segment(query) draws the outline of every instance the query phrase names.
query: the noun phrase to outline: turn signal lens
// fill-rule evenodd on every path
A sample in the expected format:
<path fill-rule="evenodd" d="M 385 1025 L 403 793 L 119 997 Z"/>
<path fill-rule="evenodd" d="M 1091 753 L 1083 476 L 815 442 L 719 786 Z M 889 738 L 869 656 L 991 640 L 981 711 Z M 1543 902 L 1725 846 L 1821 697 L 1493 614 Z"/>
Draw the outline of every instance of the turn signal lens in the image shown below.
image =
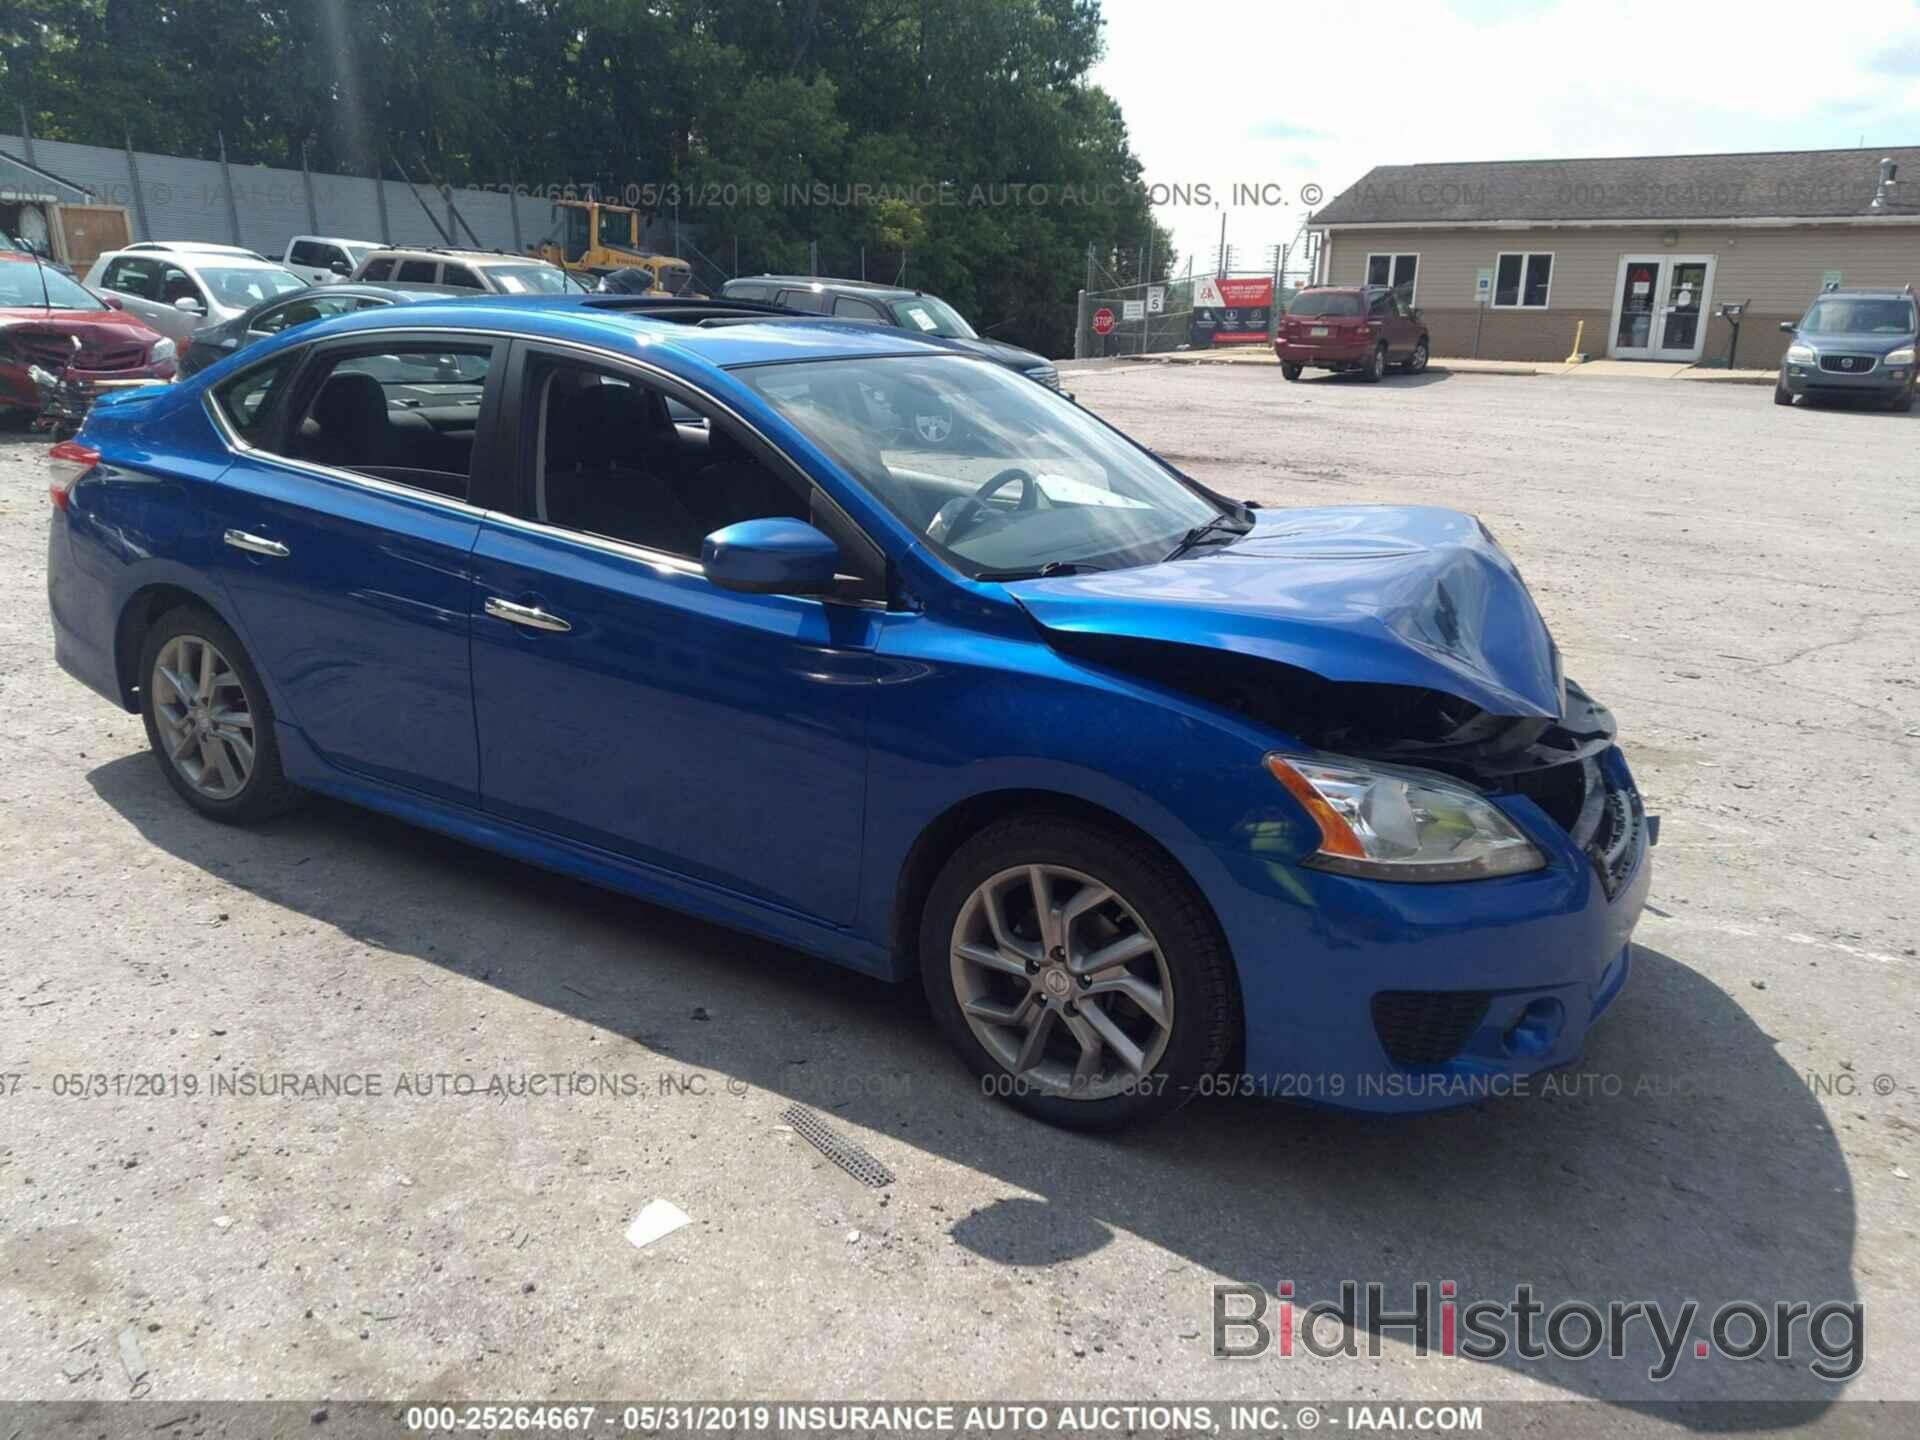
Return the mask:
<path fill-rule="evenodd" d="M 54 445 L 48 452 L 47 463 L 50 474 L 49 495 L 54 506 L 64 512 L 67 508 L 71 490 L 76 482 L 100 463 L 100 455 L 97 450 L 73 440 L 67 440 Z"/>
<path fill-rule="evenodd" d="M 1304 863 L 1337 873 L 1373 879 L 1412 882 L 1459 881 L 1522 873 L 1545 867 L 1545 857 L 1493 804 L 1466 786 L 1426 772 L 1363 764 L 1343 758 L 1267 755 L 1265 767 L 1299 802 L 1321 830 L 1321 844 Z"/>

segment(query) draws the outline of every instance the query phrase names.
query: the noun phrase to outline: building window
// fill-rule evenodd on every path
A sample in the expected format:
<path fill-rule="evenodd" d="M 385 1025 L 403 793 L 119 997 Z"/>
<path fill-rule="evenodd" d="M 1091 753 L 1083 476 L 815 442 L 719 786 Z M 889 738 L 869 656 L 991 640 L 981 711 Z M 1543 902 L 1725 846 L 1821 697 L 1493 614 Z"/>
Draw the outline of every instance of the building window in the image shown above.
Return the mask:
<path fill-rule="evenodd" d="M 1393 254 L 1375 253 L 1367 257 L 1367 284 L 1373 286 L 1391 286 L 1409 305 L 1414 304 L 1419 254 Z"/>
<path fill-rule="evenodd" d="M 1548 308 L 1553 257 L 1551 253 L 1504 252 L 1498 255 L 1492 303 L 1495 308 Z"/>

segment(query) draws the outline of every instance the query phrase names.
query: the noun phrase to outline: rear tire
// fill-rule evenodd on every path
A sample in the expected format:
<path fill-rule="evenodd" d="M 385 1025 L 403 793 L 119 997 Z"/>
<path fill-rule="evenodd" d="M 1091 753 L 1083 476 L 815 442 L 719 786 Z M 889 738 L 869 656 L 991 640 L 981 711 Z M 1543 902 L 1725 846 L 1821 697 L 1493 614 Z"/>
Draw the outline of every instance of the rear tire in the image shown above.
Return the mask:
<path fill-rule="evenodd" d="M 140 657 L 141 712 L 156 761 L 174 790 L 195 810 L 222 823 L 247 824 L 270 818 L 296 806 L 302 793 L 285 778 L 278 753 L 271 706 L 262 683 L 237 635 L 213 613 L 200 605 L 185 605 L 164 613 L 148 630 Z"/>
<path fill-rule="evenodd" d="M 923 984 L 937 1023 L 985 1091 L 1050 1124 L 1078 1130 L 1109 1130 L 1164 1117 L 1186 1103 L 1226 1066 L 1240 1030 L 1240 1007 L 1231 958 L 1211 911 L 1184 872 L 1142 838 L 1062 817 L 1036 815 L 998 821 L 959 847 L 937 879 L 922 913 L 919 940 Z M 1040 923 L 1036 888 L 1049 899 L 1048 922 Z M 1120 958 L 1101 966 L 1087 962 L 1118 947 Z"/>
<path fill-rule="evenodd" d="M 1290 382 L 1296 382 L 1300 380 L 1304 367 L 1298 362 L 1282 361 L 1280 366 L 1284 379 Z"/>
<path fill-rule="evenodd" d="M 1364 381 L 1375 383 L 1384 378 L 1387 369 L 1388 357 L 1386 345 L 1382 343 L 1376 349 L 1362 372 Z"/>

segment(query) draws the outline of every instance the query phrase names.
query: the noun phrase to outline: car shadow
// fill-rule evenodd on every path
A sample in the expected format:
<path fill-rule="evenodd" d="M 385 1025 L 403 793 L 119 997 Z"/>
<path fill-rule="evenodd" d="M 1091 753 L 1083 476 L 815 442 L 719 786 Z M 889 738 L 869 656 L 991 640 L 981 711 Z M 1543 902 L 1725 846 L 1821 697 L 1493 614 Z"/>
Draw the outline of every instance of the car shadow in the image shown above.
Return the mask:
<path fill-rule="evenodd" d="M 1423 387 L 1445 383 L 1458 378 L 1454 373 L 1436 367 L 1411 375 L 1392 368 L 1379 382 L 1369 382 L 1360 371 L 1309 371 L 1296 384 L 1332 384 L 1366 386 L 1372 384 L 1379 384 L 1396 388 Z"/>
<path fill-rule="evenodd" d="M 772 1113 L 795 1101 L 859 1127 L 880 1159 L 905 1146 L 995 1177 L 1032 1198 L 1007 1198 L 951 1220 L 952 1240 L 993 1265 L 1043 1266 L 1095 1252 L 1125 1230 L 1217 1276 L 1274 1291 L 1291 1281 L 1296 1304 L 1339 1298 L 1342 1281 L 1382 1284 L 1387 1309 L 1408 1310 L 1418 1285 L 1457 1284 L 1459 1303 L 1512 1300 L 1524 1284 L 1548 1311 L 1562 1301 L 1700 1304 L 1690 1335 L 1704 1339 L 1715 1307 L 1733 1301 L 1855 1302 L 1851 1178 L 1816 1095 L 1736 1002 L 1678 958 L 1638 946 L 1633 979 L 1579 1064 L 1529 1093 L 1426 1116 L 1367 1116 L 1235 1098 L 1198 1101 L 1162 1126 L 1105 1138 L 1051 1131 L 983 1096 L 934 1031 L 912 989 L 876 982 L 787 949 L 535 869 L 329 800 L 255 830 L 220 827 L 180 805 L 145 752 L 102 763 L 87 775 L 98 796 L 151 842 L 187 864 L 363 942 L 449 969 L 747 1087 Z M 1702 1400 L 1775 1403 L 1740 1424 L 1803 1425 L 1844 1388 L 1811 1373 L 1804 1330 L 1790 1359 L 1681 1358 L 1671 1379 L 1650 1379 L 1659 1352 L 1646 1325 L 1629 1325 L 1624 1358 L 1490 1360 L 1569 1393 L 1632 1408 Z M 1208 1345 L 1213 1303 L 1207 1284 L 1183 1279 L 1194 1291 L 1174 1307 L 1191 1321 L 1165 1344 Z M 1405 1359 L 1410 1337 L 1361 1329 L 1357 1344 Z M 1269 1353 L 1264 1383 L 1287 1394 L 1287 1362 Z M 1705 1410 L 1687 1423 L 1722 1429 L 1727 1413 Z"/>

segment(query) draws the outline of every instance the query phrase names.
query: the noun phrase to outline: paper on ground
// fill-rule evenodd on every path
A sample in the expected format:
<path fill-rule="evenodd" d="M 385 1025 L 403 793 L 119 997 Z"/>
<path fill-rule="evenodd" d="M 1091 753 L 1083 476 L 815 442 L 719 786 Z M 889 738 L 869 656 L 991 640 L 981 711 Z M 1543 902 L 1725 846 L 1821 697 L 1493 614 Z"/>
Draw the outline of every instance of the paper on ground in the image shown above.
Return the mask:
<path fill-rule="evenodd" d="M 627 1228 L 626 1239 L 637 1248 L 642 1248 L 690 1223 L 690 1217 L 670 1201 L 656 1198 L 646 1205 Z"/>

